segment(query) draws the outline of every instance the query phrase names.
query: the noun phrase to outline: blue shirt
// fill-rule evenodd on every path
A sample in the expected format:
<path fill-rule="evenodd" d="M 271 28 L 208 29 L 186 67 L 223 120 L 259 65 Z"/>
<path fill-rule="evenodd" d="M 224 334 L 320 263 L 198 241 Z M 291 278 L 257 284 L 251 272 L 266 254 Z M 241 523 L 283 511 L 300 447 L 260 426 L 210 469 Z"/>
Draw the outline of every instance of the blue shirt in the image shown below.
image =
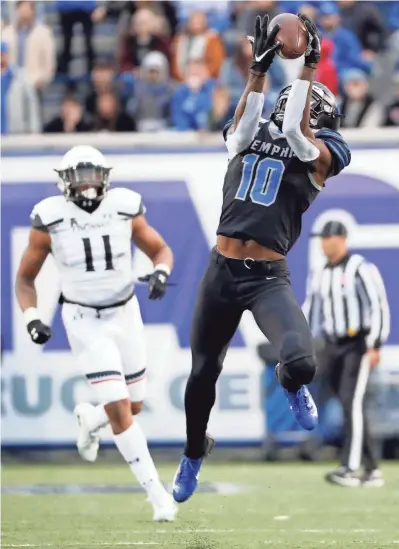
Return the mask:
<path fill-rule="evenodd" d="M 7 97 L 10 85 L 11 85 L 13 75 L 10 66 L 1 76 L 1 134 L 3 135 L 8 133 L 7 120 L 7 111 L 6 107 L 7 103 Z"/>
<path fill-rule="evenodd" d="M 212 94 L 216 81 L 212 79 L 208 79 L 198 91 L 193 91 L 185 84 L 180 85 L 176 90 L 172 99 L 171 112 L 172 121 L 174 128 L 180 131 L 188 131 L 193 130 L 206 129 L 208 124 L 208 117 L 212 107 Z"/>
<path fill-rule="evenodd" d="M 371 62 L 367 61 L 362 58 L 362 50 L 360 42 L 354 33 L 350 30 L 342 27 L 340 27 L 329 33 L 327 32 L 323 33 L 323 37 L 330 40 L 334 43 L 335 47 L 333 55 L 333 59 L 339 73 L 346 69 L 356 68 L 360 69 L 367 73 L 370 73 L 371 67 Z"/>
<path fill-rule="evenodd" d="M 91 12 L 96 8 L 97 2 L 96 0 L 78 0 L 74 1 L 68 0 L 57 0 L 56 4 L 58 11 L 63 12 L 80 11 L 84 11 Z"/>

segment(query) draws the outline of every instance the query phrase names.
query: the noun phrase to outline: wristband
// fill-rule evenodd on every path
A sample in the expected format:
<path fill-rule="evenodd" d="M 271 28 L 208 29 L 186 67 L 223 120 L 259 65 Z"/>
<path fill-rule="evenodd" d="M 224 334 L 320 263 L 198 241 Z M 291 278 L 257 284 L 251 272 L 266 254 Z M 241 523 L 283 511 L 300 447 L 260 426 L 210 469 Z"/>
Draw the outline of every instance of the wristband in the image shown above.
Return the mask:
<path fill-rule="evenodd" d="M 154 267 L 154 272 L 156 271 L 160 271 L 164 272 L 167 276 L 170 276 L 171 270 L 169 266 L 165 264 L 159 264 Z"/>
<path fill-rule="evenodd" d="M 30 307 L 23 312 L 24 318 L 26 325 L 35 320 L 40 320 L 40 317 L 38 309 L 34 307 Z"/>

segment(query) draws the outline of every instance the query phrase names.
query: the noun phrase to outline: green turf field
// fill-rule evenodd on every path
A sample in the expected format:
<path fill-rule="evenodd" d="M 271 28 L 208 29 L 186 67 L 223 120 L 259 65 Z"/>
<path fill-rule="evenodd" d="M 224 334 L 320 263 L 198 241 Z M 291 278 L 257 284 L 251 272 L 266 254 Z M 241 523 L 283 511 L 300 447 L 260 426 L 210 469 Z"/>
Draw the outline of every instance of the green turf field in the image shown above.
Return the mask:
<path fill-rule="evenodd" d="M 186 503 L 181 505 L 178 520 L 171 524 L 154 524 L 151 520 L 151 510 L 143 494 L 79 495 L 2 495 L 2 516 L 3 528 L 2 547 L 73 548 L 84 549 L 130 547 L 149 547 L 203 549 L 247 549 L 264 547 L 299 549 L 325 548 L 344 549 L 369 547 L 399 549 L 399 465 L 395 462 L 383 467 L 388 485 L 381 489 L 352 489 L 329 486 L 322 479 L 324 472 L 330 468 L 324 464 L 246 464 L 214 463 L 210 460 L 206 463 L 201 477 L 202 481 L 237 483 L 251 491 L 240 494 L 197 494 Z M 132 482 L 127 467 L 112 464 L 105 466 L 84 464 L 61 467 L 57 465 L 17 466 L 5 465 L 3 471 L 2 484 L 87 483 L 119 484 Z M 174 467 L 164 466 L 160 468 L 162 479 L 168 482 L 173 478 Z"/>

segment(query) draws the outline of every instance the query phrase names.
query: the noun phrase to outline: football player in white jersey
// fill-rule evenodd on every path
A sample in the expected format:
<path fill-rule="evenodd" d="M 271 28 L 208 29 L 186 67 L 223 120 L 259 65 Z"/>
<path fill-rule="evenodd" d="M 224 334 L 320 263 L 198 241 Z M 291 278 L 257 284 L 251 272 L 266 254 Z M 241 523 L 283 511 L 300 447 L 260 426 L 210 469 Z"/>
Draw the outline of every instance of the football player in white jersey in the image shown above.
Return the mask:
<path fill-rule="evenodd" d="M 34 207 L 31 216 L 31 229 L 28 246 L 22 257 L 16 280 L 16 293 L 32 341 L 38 344 L 45 344 L 52 335 L 51 328 L 42 321 L 37 305 L 35 281 L 48 255 L 52 254 L 60 274 L 63 306 L 62 316 L 72 352 L 87 380 L 95 390 L 99 405 L 81 404 L 74 409 L 79 423 L 78 449 L 81 457 L 89 461 L 96 461 L 99 445 L 98 429 L 110 423 L 117 448 L 148 495 L 154 509 L 154 521 L 173 521 L 178 509 L 160 481 L 148 449 L 146 439 L 135 417 L 140 411 L 144 400 L 146 382 L 145 378 L 146 358 L 144 331 L 138 302 L 135 296 L 132 270 L 131 239 L 153 261 L 154 271 L 148 277 L 149 299 L 162 299 L 173 264 L 173 253 L 158 232 L 147 223 L 141 197 L 137 192 L 123 188 L 108 189 L 111 169 L 101 152 L 89 146 L 76 146 L 66 153 L 58 170 L 58 186 L 63 194 L 45 199 Z"/>

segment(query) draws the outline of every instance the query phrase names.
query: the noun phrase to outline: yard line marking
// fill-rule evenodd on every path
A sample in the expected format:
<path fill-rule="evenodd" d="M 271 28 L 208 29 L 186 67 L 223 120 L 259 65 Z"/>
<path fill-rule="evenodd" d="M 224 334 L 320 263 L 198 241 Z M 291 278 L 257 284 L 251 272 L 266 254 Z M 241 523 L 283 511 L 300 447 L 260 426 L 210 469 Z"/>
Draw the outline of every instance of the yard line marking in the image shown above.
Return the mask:
<path fill-rule="evenodd" d="M 34 543 L 4 543 L 2 547 L 80 547 L 84 546 L 85 547 L 91 546 L 111 547 L 118 546 L 131 547 L 155 545 L 163 545 L 157 541 L 115 541 L 117 542 L 110 541 L 109 543 L 103 542 L 96 542 L 98 543 L 79 541 L 68 543 L 42 543 L 38 545 Z M 172 541 L 172 545 L 176 545 L 178 544 Z"/>
<path fill-rule="evenodd" d="M 291 517 L 288 516 L 283 515 L 279 516 L 276 516 L 272 518 L 277 521 L 282 521 L 287 520 Z"/>

